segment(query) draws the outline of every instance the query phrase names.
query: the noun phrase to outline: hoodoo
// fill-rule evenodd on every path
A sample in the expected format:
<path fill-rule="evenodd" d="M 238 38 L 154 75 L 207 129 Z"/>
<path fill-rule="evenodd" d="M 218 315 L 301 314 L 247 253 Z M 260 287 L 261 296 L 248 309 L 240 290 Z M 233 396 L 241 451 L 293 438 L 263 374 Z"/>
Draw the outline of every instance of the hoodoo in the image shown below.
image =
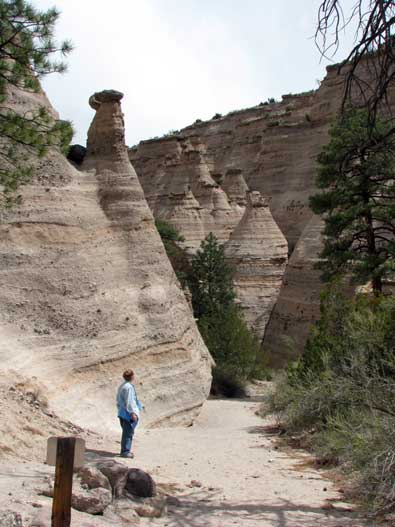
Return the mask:
<path fill-rule="evenodd" d="M 96 113 L 89 131 L 87 152 L 81 172 L 73 168 L 58 150 L 52 148 L 45 160 L 38 162 L 35 179 L 23 188 L 22 207 L 4 213 L 0 231 L 0 299 L 2 307 L 0 315 L 0 354 L 2 374 L 36 376 L 45 388 L 50 404 L 60 416 L 94 429 L 108 430 L 118 426 L 114 410 L 114 393 L 122 370 L 130 366 L 135 370 L 139 396 L 145 403 L 144 423 L 151 424 L 191 423 L 208 394 L 211 378 L 211 358 L 198 332 L 190 309 L 179 286 L 164 249 L 134 170 L 129 161 L 124 139 L 124 127 L 120 101 L 123 94 L 110 90 L 94 94 L 90 102 Z M 28 94 L 15 91 L 8 103 L 23 110 L 44 105 L 52 110 L 43 94 Z"/>
<path fill-rule="evenodd" d="M 228 260 L 234 267 L 236 272 L 234 278 L 235 289 L 246 320 L 262 340 L 272 310 L 277 300 L 280 290 L 288 256 L 288 247 L 287 242 L 273 218 L 270 211 L 267 199 L 263 198 L 259 192 L 255 191 L 247 194 L 247 206 L 242 219 L 225 245 L 225 253 Z"/>

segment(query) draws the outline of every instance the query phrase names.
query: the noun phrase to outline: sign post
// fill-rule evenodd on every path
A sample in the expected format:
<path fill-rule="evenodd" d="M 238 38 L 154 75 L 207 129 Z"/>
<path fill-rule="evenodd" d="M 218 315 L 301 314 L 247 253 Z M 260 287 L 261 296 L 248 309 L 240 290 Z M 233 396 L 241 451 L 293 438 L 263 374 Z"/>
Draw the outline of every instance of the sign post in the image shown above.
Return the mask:
<path fill-rule="evenodd" d="M 56 459 L 55 480 L 51 523 L 52 527 L 70 527 L 71 519 L 71 508 L 72 488 L 74 461 L 76 438 L 70 437 L 57 437 Z"/>

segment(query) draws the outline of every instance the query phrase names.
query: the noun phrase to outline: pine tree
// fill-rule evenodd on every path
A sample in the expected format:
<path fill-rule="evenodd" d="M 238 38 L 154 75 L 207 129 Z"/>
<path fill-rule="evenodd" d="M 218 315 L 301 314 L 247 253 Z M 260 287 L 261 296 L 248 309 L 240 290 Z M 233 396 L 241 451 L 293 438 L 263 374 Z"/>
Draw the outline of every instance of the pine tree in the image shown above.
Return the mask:
<path fill-rule="evenodd" d="M 324 234 L 325 238 L 321 267 L 323 271 L 323 279 L 327 281 L 339 274 L 351 274 L 354 283 L 363 284 L 370 281 L 376 295 L 381 291 L 383 278 L 393 275 L 395 268 L 395 136 L 390 133 L 391 125 L 377 120 L 373 129 L 368 129 L 369 117 L 365 110 L 355 110 L 347 113 L 331 130 L 329 143 L 323 150 L 318 159 L 319 165 L 317 186 L 324 191 L 311 197 L 310 204 L 313 211 L 324 216 L 325 224 Z"/>
<path fill-rule="evenodd" d="M 7 104 L 10 88 L 14 87 L 29 92 L 38 92 L 40 88 L 39 79 L 46 74 L 65 71 L 65 63 L 52 60 L 53 55 L 59 53 L 65 55 L 71 51 L 71 45 L 67 40 L 58 46 L 53 39 L 54 28 L 60 13 L 54 8 L 41 12 L 24 0 L 0 0 L 0 184 L 2 191 L 0 205 L 11 205 L 15 200 L 15 192 L 20 185 L 27 182 L 32 177 L 32 169 L 28 160 L 29 156 L 43 156 L 48 146 L 55 145 L 65 149 L 72 138 L 72 129 L 70 123 L 63 121 L 55 121 L 44 107 L 23 115 L 18 113 Z"/>
<path fill-rule="evenodd" d="M 223 247 L 218 243 L 217 239 L 213 233 L 209 234 L 202 243 L 200 248 L 192 260 L 192 273 L 189 285 L 192 294 L 194 314 L 198 318 L 224 311 L 233 303 L 235 296 L 233 289 L 233 269 L 226 263 Z"/>

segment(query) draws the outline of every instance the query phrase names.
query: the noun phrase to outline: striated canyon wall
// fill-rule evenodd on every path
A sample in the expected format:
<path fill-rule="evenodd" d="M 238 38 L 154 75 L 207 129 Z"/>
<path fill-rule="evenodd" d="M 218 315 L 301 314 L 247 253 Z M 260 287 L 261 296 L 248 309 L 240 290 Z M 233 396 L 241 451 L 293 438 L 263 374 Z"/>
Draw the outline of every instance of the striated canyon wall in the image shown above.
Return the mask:
<path fill-rule="evenodd" d="M 211 359 L 197 329 L 191 312 L 168 260 L 138 179 L 129 161 L 124 139 L 124 127 L 119 92 L 105 91 L 94 95 L 90 102 L 96 113 L 89 131 L 87 155 L 81 171 L 77 171 L 56 149 L 52 149 L 47 157 L 37 162 L 36 179 L 23 188 L 23 201 L 20 207 L 4 212 L 0 226 L 0 369 L 1 376 L 36 376 L 44 386 L 50 404 L 61 417 L 97 430 L 118 429 L 115 410 L 115 391 L 125 367 L 135 369 L 139 396 L 144 404 L 143 423 L 152 425 L 177 423 L 190 424 L 208 395 L 211 379 Z M 16 110 L 25 111 L 42 105 L 51 108 L 44 94 L 27 94 L 13 90 L 8 101 Z"/>
<path fill-rule="evenodd" d="M 343 95 L 345 68 L 340 75 L 336 66 L 327 67 L 327 74 L 317 90 L 303 94 L 283 96 L 282 101 L 233 112 L 223 117 L 205 122 L 198 122 L 168 137 L 143 141 L 128 151 L 154 215 L 170 220 L 186 238 L 187 249 L 193 250 L 205 234 L 211 231 L 226 244 L 228 255 L 237 268 L 235 284 L 246 318 L 264 339 L 264 346 L 270 354 L 272 365 L 283 365 L 289 356 L 300 353 L 311 325 L 319 315 L 319 295 L 321 288 L 319 273 L 314 267 L 321 247 L 321 225 L 309 209 L 308 198 L 315 190 L 316 157 L 328 140 L 328 131 L 340 108 Z M 270 228 L 266 229 L 263 222 L 255 226 L 256 240 L 244 230 L 247 190 L 258 191 L 268 204 L 266 215 L 271 215 Z M 365 61 L 358 72 L 368 84 L 370 72 Z M 284 236 L 288 243 L 289 266 L 284 260 Z M 261 264 L 252 266 L 251 257 L 255 252 Z M 293 351 L 285 344 L 290 338 L 294 341 Z M 184 199 L 188 199 L 189 209 L 183 206 Z M 271 270 L 266 266 L 270 261 L 272 266 Z M 258 239 L 261 246 L 257 251 Z"/>

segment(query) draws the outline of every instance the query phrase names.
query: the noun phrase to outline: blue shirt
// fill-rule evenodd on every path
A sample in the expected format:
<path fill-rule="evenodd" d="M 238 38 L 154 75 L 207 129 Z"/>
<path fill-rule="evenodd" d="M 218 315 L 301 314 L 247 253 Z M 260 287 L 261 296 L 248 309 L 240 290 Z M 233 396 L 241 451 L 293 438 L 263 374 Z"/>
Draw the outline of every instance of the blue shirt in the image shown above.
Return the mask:
<path fill-rule="evenodd" d="M 116 401 L 118 412 L 118 417 L 125 419 L 130 420 L 130 414 L 135 413 L 139 417 L 141 406 L 138 400 L 136 392 L 133 384 L 129 381 L 125 381 L 119 386 L 117 394 Z"/>

